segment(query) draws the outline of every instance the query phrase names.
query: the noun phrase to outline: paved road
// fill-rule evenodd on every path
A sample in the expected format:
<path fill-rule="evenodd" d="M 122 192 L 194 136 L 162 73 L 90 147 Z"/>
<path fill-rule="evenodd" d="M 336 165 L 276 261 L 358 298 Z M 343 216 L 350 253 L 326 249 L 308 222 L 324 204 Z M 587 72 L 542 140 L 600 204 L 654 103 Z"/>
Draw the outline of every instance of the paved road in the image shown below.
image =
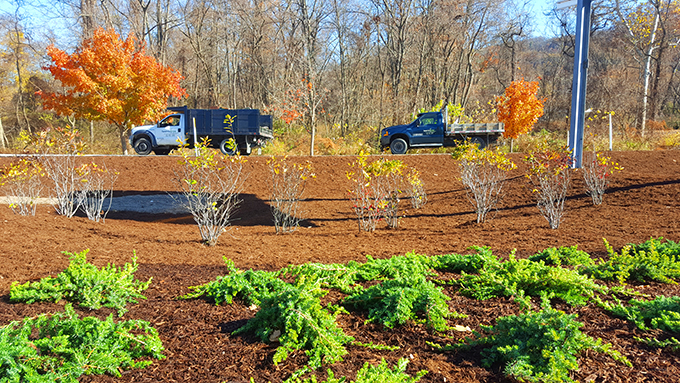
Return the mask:
<path fill-rule="evenodd" d="M 118 211 L 133 212 L 153 214 L 159 214 L 163 213 L 170 214 L 188 214 L 189 212 L 181 201 L 185 198 L 178 194 L 158 194 L 154 195 L 129 195 L 112 198 L 110 211 Z M 37 201 L 38 204 L 51 204 L 55 202 L 52 198 L 39 198 Z M 0 196 L 0 204 L 10 204 L 10 197 Z M 104 205 L 108 207 L 108 200 Z"/>

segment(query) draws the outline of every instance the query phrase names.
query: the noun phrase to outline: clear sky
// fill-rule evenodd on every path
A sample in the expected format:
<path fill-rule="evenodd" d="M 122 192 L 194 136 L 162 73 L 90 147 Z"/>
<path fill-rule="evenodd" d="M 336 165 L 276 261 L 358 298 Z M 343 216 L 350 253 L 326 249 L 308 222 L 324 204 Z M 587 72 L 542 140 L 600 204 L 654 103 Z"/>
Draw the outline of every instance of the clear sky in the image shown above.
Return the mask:
<path fill-rule="evenodd" d="M 552 32 L 547 28 L 548 22 L 548 18 L 543 14 L 549 11 L 555 5 L 555 0 L 529 0 L 529 5 L 532 9 L 534 25 L 534 35 L 539 36 L 552 37 Z M 17 7 L 16 6 L 17 2 L 22 3 L 22 0 L 0 0 L 0 13 L 6 13 L 13 14 Z M 40 18 L 40 11 L 33 10 L 29 12 L 28 7 L 22 7 L 22 13 L 24 17 L 28 16 L 29 22 L 34 21 Z M 48 11 L 45 9 L 41 11 Z M 521 2 L 522 0 L 517 1 Z"/>
<path fill-rule="evenodd" d="M 550 11 L 555 4 L 555 0 L 530 0 L 530 5 L 533 7 L 534 23 L 535 28 L 534 35 L 539 36 L 552 37 L 550 31 L 547 27 L 548 22 L 548 18 L 544 14 Z"/>

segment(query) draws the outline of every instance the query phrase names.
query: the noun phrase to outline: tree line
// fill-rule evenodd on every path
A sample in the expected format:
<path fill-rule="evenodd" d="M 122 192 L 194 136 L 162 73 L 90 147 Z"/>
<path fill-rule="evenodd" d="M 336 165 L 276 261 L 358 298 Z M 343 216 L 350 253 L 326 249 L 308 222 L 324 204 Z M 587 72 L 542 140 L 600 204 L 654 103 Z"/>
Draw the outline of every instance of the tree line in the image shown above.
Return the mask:
<path fill-rule="evenodd" d="M 32 2 L 12 0 L 0 16 L 0 143 L 8 146 L 21 130 L 33 131 L 65 119 L 44 108 L 36 92 L 58 90 L 64 86 L 45 71 L 46 47 L 50 44 L 69 52 L 102 27 L 136 39 L 156 61 L 181 73 L 186 98 L 169 101 L 195 108 L 258 108 L 276 116 L 279 127 L 302 126 L 312 134 L 320 126 L 328 136 L 346 136 L 358 131 L 406 122 L 412 113 L 443 101 L 458 106 L 467 119 L 480 122 L 497 120 L 494 100 L 515 80 L 539 81 L 539 97 L 544 100 L 545 112 L 534 128 L 567 132 L 571 98 L 575 19 L 574 9 L 554 10 L 546 15 L 552 28 L 551 35 L 537 37 L 537 24 L 527 0 L 99 0 L 36 0 Z M 616 128 L 622 133 L 644 135 L 652 131 L 679 126 L 680 79 L 677 73 L 680 62 L 680 3 L 676 0 L 593 0 L 587 100 L 591 121 L 614 111 Z M 50 30 L 50 19 L 68 27 L 69 35 Z M 89 127 L 89 122 L 71 118 L 71 122 Z"/>

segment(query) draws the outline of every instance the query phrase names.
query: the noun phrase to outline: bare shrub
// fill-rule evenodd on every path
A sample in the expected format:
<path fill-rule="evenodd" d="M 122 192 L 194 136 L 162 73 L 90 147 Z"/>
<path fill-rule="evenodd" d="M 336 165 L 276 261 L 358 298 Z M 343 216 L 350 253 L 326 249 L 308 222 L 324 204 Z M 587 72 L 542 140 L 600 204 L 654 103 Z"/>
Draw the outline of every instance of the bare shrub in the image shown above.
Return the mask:
<path fill-rule="evenodd" d="M 209 140 L 205 139 L 193 150 L 183 149 L 179 151 L 182 158 L 180 159 L 181 169 L 176 175 L 176 181 L 180 187 L 183 198 L 181 203 L 189 210 L 198 226 L 203 242 L 211 247 L 217 243 L 219 237 L 231 223 L 233 214 L 241 202 L 239 195 L 242 189 L 243 179 L 243 164 L 245 160 L 240 155 L 225 157 L 209 147 Z"/>
<path fill-rule="evenodd" d="M 354 163 L 352 164 L 356 169 L 347 173 L 347 177 L 351 182 L 352 187 L 349 192 L 350 199 L 353 204 L 353 209 L 358 218 L 359 230 L 373 232 L 376 228 L 377 224 L 382 217 L 382 213 L 379 207 L 381 202 L 371 181 L 371 176 L 363 168 L 366 164 L 366 156 L 362 153 Z"/>
<path fill-rule="evenodd" d="M 378 194 L 384 196 L 380 208 L 382 209 L 385 220 L 389 228 L 398 228 L 399 224 L 399 206 L 401 189 L 404 181 L 402 173 L 403 173 L 404 164 L 399 160 L 386 160 L 382 158 L 372 163 L 371 172 L 372 172 L 376 186 L 379 190 Z"/>
<path fill-rule="evenodd" d="M 70 218 L 78 211 L 79 205 L 78 194 L 81 179 L 78 174 L 77 165 L 77 157 L 84 151 L 85 145 L 79 132 L 74 128 L 49 128 L 40 132 L 33 134 L 22 131 L 19 138 L 25 145 L 27 149 L 37 154 L 42 167 L 53 183 L 52 196 L 55 200 L 54 207 L 57 213 Z"/>
<path fill-rule="evenodd" d="M 412 208 L 418 209 L 424 206 L 427 202 L 427 196 L 423 181 L 421 180 L 419 171 L 413 167 L 406 175 L 406 179 L 408 184 L 406 190 L 411 203 Z"/>
<path fill-rule="evenodd" d="M 271 181 L 271 197 L 270 201 L 274 222 L 276 233 L 286 233 L 293 232 L 299 228 L 299 224 L 302 219 L 302 213 L 300 207 L 300 203 L 306 183 L 309 178 L 315 178 L 311 164 L 308 162 L 304 164 L 292 163 L 287 160 L 287 156 L 280 160 L 273 156 L 268 162 L 270 167 Z"/>
<path fill-rule="evenodd" d="M 586 186 L 586 193 L 591 196 L 592 201 L 594 205 L 598 205 L 602 204 L 604 195 L 609 183 L 612 174 L 623 169 L 617 163 L 612 161 L 610 157 L 604 155 L 598 152 L 593 152 L 585 158 L 582 165 L 583 175 Z"/>
<path fill-rule="evenodd" d="M 9 206 L 15 214 L 24 215 L 35 215 L 36 211 L 37 201 L 43 188 L 40 178 L 42 174 L 42 169 L 39 163 L 33 159 L 20 159 L 19 161 L 11 163 L 3 168 L 0 172 L 0 184 L 3 188 L 8 199 Z"/>
<path fill-rule="evenodd" d="M 459 167 L 461 180 L 465 188 L 467 197 L 474 207 L 477 217 L 477 223 L 484 222 L 489 212 L 496 208 L 503 196 L 503 187 L 506 180 L 508 172 L 516 167 L 514 163 L 507 158 L 504 154 L 498 151 L 486 150 L 480 150 L 475 144 L 463 144 L 460 151 L 453 157 L 459 159 Z"/>
<path fill-rule="evenodd" d="M 57 155 L 48 155 L 44 156 L 41 160 L 48 176 L 53 182 L 53 187 L 52 194 L 55 201 L 54 206 L 56 213 L 70 218 L 77 212 L 80 206 L 78 196 L 80 186 L 79 181 L 80 179 L 76 171 L 76 156 L 71 154 Z"/>
<path fill-rule="evenodd" d="M 384 218 L 390 228 L 397 228 L 399 223 L 399 215 L 398 211 L 400 198 L 401 187 L 403 183 L 403 172 L 404 164 L 398 160 L 386 160 L 382 158 L 372 162 L 368 163 L 368 155 L 362 152 L 352 165 L 355 169 L 347 173 L 347 177 L 351 182 L 352 188 L 349 192 L 353 207 L 358 219 L 360 231 L 374 231 L 379 221 Z"/>
<path fill-rule="evenodd" d="M 546 145 L 540 149 L 529 154 L 524 160 L 530 165 L 527 176 L 533 187 L 532 191 L 537 195 L 537 206 L 542 215 L 545 217 L 552 229 L 557 229 L 560 225 L 562 221 L 564 213 L 565 202 L 570 181 L 571 170 L 570 167 L 571 159 L 569 150 L 567 148 L 555 149 L 549 149 Z"/>
<path fill-rule="evenodd" d="M 118 173 L 107 168 L 105 164 L 102 167 L 94 163 L 85 164 L 78 168 L 78 173 L 80 177 L 80 189 L 78 192 L 78 204 L 85 213 L 89 219 L 97 222 L 104 221 L 107 214 L 111 207 L 113 190 L 113 186 L 118 177 Z M 108 205 L 105 203 L 108 198 Z"/>

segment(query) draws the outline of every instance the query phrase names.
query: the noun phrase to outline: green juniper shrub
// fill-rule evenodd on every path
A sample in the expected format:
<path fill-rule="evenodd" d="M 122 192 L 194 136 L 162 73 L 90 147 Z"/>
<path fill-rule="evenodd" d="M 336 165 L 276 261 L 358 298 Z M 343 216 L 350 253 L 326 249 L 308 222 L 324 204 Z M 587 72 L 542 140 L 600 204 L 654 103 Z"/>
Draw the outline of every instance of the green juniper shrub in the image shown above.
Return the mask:
<path fill-rule="evenodd" d="M 613 314 L 635 323 L 638 328 L 647 331 L 653 329 L 660 329 L 676 336 L 680 335 L 680 297 L 675 296 L 669 297 L 660 296 L 651 301 L 638 299 L 631 299 L 628 306 L 624 305 L 619 301 L 615 304 L 604 303 L 603 307 Z M 637 339 L 653 346 L 660 347 L 664 347 L 668 346 L 675 350 L 680 350 L 680 343 L 675 337 L 670 337 L 669 339 L 661 340 L 653 338 Z"/>
<path fill-rule="evenodd" d="M 80 319 L 68 302 L 64 312 L 51 315 L 43 314 L 33 318 L 27 318 L 20 322 L 16 321 L 0 328 L 0 382 L 58 382 L 78 383 L 78 377 L 84 374 L 108 374 L 121 377 L 120 369 L 142 368 L 149 365 L 153 361 L 138 359 L 146 357 L 162 359 L 163 346 L 156 330 L 146 321 L 134 320 L 115 323 L 111 314 L 103 321 L 94 317 L 87 317 Z"/>
<path fill-rule="evenodd" d="M 468 274 L 464 273 L 456 283 L 461 286 L 461 293 L 474 298 L 482 300 L 498 297 L 514 297 L 523 307 L 527 308 L 531 306 L 528 296 L 538 297 L 542 294 L 550 294 L 572 305 L 585 305 L 596 292 L 606 292 L 607 288 L 596 283 L 591 279 L 572 270 L 560 267 L 546 266 L 542 261 L 534 262 L 524 259 L 516 259 L 512 253 L 507 261 L 495 263 L 489 263 L 476 274 Z"/>
<path fill-rule="evenodd" d="M 553 265 L 557 266 L 566 265 L 570 266 L 589 265 L 595 264 L 594 262 L 588 253 L 578 250 L 578 246 L 572 246 L 570 247 L 548 248 L 530 257 L 529 260 L 537 262 L 542 261 L 547 265 Z"/>
<path fill-rule="evenodd" d="M 135 279 L 134 275 L 137 270 L 136 255 L 132 259 L 132 263 L 126 263 L 122 269 L 110 264 L 100 269 L 85 261 L 88 250 L 74 254 L 64 252 L 70 256 L 70 263 L 67 269 L 55 277 L 46 277 L 37 282 L 20 284 L 16 282 L 12 283 L 10 290 L 10 300 L 14 302 L 35 303 L 33 302 L 50 301 L 57 302 L 62 299 L 75 303 L 82 307 L 99 310 L 102 306 L 116 309 L 120 317 L 127 311 L 125 305 L 129 303 L 137 303 L 137 299 L 145 299 L 141 292 L 147 289 L 151 281 L 143 282 Z"/>
<path fill-rule="evenodd" d="M 319 279 L 323 287 L 335 288 L 345 293 L 351 293 L 357 288 L 356 283 L 361 282 L 409 277 L 415 275 L 436 276 L 432 270 L 433 260 L 428 256 L 412 253 L 408 253 L 403 256 L 396 256 L 385 259 L 376 259 L 369 255 L 365 256 L 368 260 L 364 263 L 350 261 L 346 264 L 327 264 L 311 263 L 285 267 L 280 274 L 286 276 L 314 278 Z"/>
<path fill-rule="evenodd" d="M 404 278 L 415 275 L 432 276 L 436 275 L 432 271 L 432 262 L 430 258 L 426 256 L 411 252 L 401 256 L 396 256 L 385 259 L 376 259 L 367 255 L 367 262 L 363 264 L 358 264 L 358 271 L 357 280 L 362 281 L 369 281 L 391 279 Z"/>
<path fill-rule="evenodd" d="M 497 264 L 501 261 L 494 255 L 489 247 L 481 247 L 475 246 L 470 249 L 476 250 L 476 253 L 467 255 L 453 254 L 440 255 L 432 257 L 433 268 L 438 271 L 477 273 L 488 265 Z"/>
<path fill-rule="evenodd" d="M 592 350 L 610 355 L 614 359 L 631 367 L 630 362 L 618 352 L 612 349 L 610 344 L 603 344 L 600 339 L 595 340 L 578 330 L 584 325 L 576 320 L 577 314 L 569 315 L 549 307 L 548 298 L 544 298 L 542 311 L 507 316 L 498 318 L 495 326 L 482 326 L 483 334 L 475 331 L 476 339 L 467 339 L 466 343 L 444 347 L 430 344 L 441 350 L 456 350 L 482 346 L 483 364 L 488 367 L 501 362 L 504 366 L 504 373 L 520 381 L 539 382 L 573 382 L 569 375 L 571 371 L 578 370 L 578 354 L 586 350 Z"/>
<path fill-rule="evenodd" d="M 680 256 L 680 244 L 670 240 L 666 240 L 662 237 L 657 238 L 651 238 L 641 244 L 630 244 L 633 251 L 638 253 L 642 251 L 649 252 L 654 249 L 658 252 L 664 254 L 677 257 Z"/>
<path fill-rule="evenodd" d="M 625 306 L 619 302 L 614 305 L 607 304 L 605 308 L 613 314 L 633 322 L 642 330 L 659 329 L 673 333 L 680 334 L 680 297 L 675 296 L 671 297 L 660 296 L 653 300 L 649 301 L 637 299 L 633 299 L 629 301 L 630 306 Z"/>
<path fill-rule="evenodd" d="M 340 361 L 347 351 L 344 345 L 354 340 L 352 337 L 345 335 L 335 320 L 335 316 L 323 307 L 320 300 L 327 292 L 321 289 L 319 281 L 302 278 L 293 285 L 287 284 L 263 298 L 260 309 L 248 323 L 234 332 L 235 334 L 246 333 L 252 333 L 261 338 L 263 342 L 279 344 L 273 358 L 275 365 L 287 359 L 290 353 L 299 350 L 304 350 L 309 358 L 307 366 L 295 373 L 294 377 L 300 376 L 310 370 L 318 369 L 324 363 L 331 364 Z"/>
<path fill-rule="evenodd" d="M 378 322 L 389 328 L 404 324 L 410 321 L 418 320 L 419 313 L 423 318 L 426 324 L 437 331 L 444 331 L 448 329 L 446 318 L 459 315 L 450 312 L 447 302 L 450 298 L 442 292 L 442 288 L 434 285 L 431 281 L 427 281 L 424 276 L 415 275 L 408 278 L 402 278 L 392 279 L 356 292 L 343 300 L 343 305 L 349 309 L 368 311 L 369 322 Z"/>
<path fill-rule="evenodd" d="M 367 362 L 363 366 L 357 374 L 357 379 L 352 383 L 417 383 L 428 372 L 425 370 L 421 370 L 413 377 L 409 376 L 405 371 L 408 363 L 407 359 L 403 358 L 399 360 L 394 368 L 390 368 L 386 361 L 382 359 L 379 365 L 374 366 Z M 331 369 L 327 370 L 328 376 L 327 380 L 322 382 L 317 380 L 316 376 L 302 380 L 296 379 L 294 383 L 343 383 L 347 382 L 347 377 L 336 378 Z"/>
<path fill-rule="evenodd" d="M 367 343 L 363 343 L 358 341 L 354 341 L 351 343 L 353 346 L 357 346 L 379 351 L 395 351 L 400 349 L 400 347 L 398 346 L 392 346 L 379 344 L 375 344 L 372 342 Z"/>
<path fill-rule="evenodd" d="M 309 279 L 318 279 L 322 285 L 322 287 L 335 288 L 343 292 L 351 291 L 356 282 L 358 271 L 360 264 L 354 261 L 350 261 L 347 265 L 339 264 L 305 263 L 305 264 L 289 266 L 282 270 L 282 275 L 289 275 L 297 278 L 304 276 Z"/>
<path fill-rule="evenodd" d="M 674 337 L 669 338 L 664 340 L 660 340 L 656 338 L 652 338 L 650 337 L 646 338 L 642 338 L 636 337 L 635 339 L 644 343 L 651 347 L 664 348 L 668 347 L 670 349 L 676 352 L 680 351 L 680 341 Z"/>
<path fill-rule="evenodd" d="M 224 258 L 229 273 L 203 285 L 188 287 L 194 291 L 179 298 L 184 299 L 192 299 L 204 296 L 210 297 L 214 299 L 216 306 L 223 303 L 230 304 L 233 302 L 233 298 L 238 296 L 241 299 L 248 305 L 260 305 L 260 302 L 268 296 L 285 287 L 288 284 L 279 278 L 280 272 L 270 272 L 258 270 L 250 270 L 244 271 L 236 268 L 233 261 Z"/>
<path fill-rule="evenodd" d="M 580 267 L 580 273 L 602 280 L 613 280 L 623 283 L 632 281 L 643 282 L 655 281 L 665 283 L 675 284 L 677 279 L 680 279 L 680 255 L 675 244 L 657 246 L 661 243 L 657 240 L 651 240 L 637 246 L 633 245 L 625 246 L 620 253 L 615 252 L 608 242 L 604 240 L 609 256 L 608 261 L 601 261 L 595 265 Z"/>
<path fill-rule="evenodd" d="M 428 371 L 422 370 L 417 373 L 415 377 L 411 377 L 405 373 L 406 368 L 408 363 L 407 359 L 402 358 L 398 361 L 396 366 L 392 369 L 390 369 L 386 361 L 382 359 L 381 363 L 376 366 L 374 366 L 366 362 L 362 368 L 358 373 L 356 383 L 417 383 Z"/>

